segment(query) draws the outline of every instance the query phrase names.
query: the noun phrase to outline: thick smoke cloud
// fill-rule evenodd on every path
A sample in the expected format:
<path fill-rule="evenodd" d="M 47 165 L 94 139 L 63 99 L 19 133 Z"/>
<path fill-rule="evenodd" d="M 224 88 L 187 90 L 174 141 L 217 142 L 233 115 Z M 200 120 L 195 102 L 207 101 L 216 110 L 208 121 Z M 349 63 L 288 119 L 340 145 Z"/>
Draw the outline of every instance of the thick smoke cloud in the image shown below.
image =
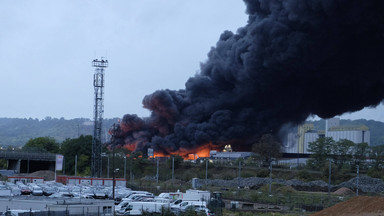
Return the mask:
<path fill-rule="evenodd" d="M 133 149 L 143 150 L 148 147 L 167 153 L 182 149 L 192 149 L 209 142 L 213 145 L 219 145 L 230 142 L 235 149 L 249 150 L 251 145 L 257 137 L 266 132 L 276 133 L 285 123 L 300 123 L 312 114 L 325 118 L 348 112 L 356 111 L 368 106 L 375 106 L 384 99 L 384 0 L 245 0 L 249 17 L 247 25 L 234 33 L 226 31 L 221 35 L 219 40 L 209 53 L 207 62 L 201 64 L 201 72 L 187 81 L 185 90 L 159 90 L 143 99 L 144 107 L 151 111 L 151 117 L 141 119 L 134 115 L 125 115 L 116 133 L 118 144 L 129 146 Z"/>

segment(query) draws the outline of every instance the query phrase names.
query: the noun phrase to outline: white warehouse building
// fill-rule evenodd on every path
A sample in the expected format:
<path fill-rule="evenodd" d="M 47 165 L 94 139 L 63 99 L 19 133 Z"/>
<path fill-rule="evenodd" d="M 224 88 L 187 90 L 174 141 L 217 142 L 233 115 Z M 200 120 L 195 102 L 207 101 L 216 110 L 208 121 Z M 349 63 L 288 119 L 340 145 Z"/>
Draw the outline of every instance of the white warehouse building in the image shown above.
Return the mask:
<path fill-rule="evenodd" d="M 355 143 L 368 143 L 369 146 L 370 144 L 370 132 L 366 126 L 360 126 L 362 127 L 357 127 L 353 128 L 343 127 L 331 128 L 328 132 L 328 137 L 332 137 L 334 141 L 338 141 L 342 139 L 346 139 L 350 140 Z"/>
<path fill-rule="evenodd" d="M 315 142 L 320 136 L 330 137 L 336 142 L 340 140 L 345 139 L 349 140 L 355 143 L 366 143 L 370 146 L 370 132 L 368 127 L 364 125 L 360 126 L 340 126 L 339 121 L 340 123 L 340 118 L 333 118 L 326 120 L 326 127 L 324 131 L 318 130 L 314 130 L 314 124 L 305 124 L 298 127 L 297 133 L 289 133 L 282 152 L 289 153 L 302 153 L 306 154 L 310 153 L 308 150 L 308 146 L 310 142 Z"/>

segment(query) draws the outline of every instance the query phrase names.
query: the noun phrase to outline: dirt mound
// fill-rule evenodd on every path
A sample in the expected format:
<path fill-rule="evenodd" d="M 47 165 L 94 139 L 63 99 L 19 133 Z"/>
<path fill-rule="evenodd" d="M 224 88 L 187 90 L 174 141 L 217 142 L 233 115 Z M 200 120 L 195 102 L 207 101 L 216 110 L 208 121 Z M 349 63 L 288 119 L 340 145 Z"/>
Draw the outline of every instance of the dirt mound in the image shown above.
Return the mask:
<path fill-rule="evenodd" d="M 348 188 L 344 187 L 343 187 L 339 189 L 334 192 L 332 192 L 336 195 L 342 196 L 346 196 L 353 195 L 355 192 Z"/>
<path fill-rule="evenodd" d="M 311 215 L 314 216 L 380 216 L 384 215 L 384 197 L 375 197 L 357 196 L 359 197 L 354 197 L 344 202 L 335 205 L 329 208 L 323 210 Z"/>
<path fill-rule="evenodd" d="M 53 171 L 47 170 L 40 170 L 42 171 L 37 171 L 29 174 L 28 176 L 35 177 L 43 177 L 44 179 L 44 181 L 50 181 L 54 180 L 55 173 Z"/>
<path fill-rule="evenodd" d="M 37 171 L 29 174 L 24 173 L 20 174 L 16 174 L 14 175 L 15 177 L 19 176 L 21 177 L 25 176 L 30 177 L 43 177 L 44 179 L 44 181 L 53 181 L 55 176 L 55 173 L 53 171 L 47 170 L 39 170 L 41 171 Z"/>

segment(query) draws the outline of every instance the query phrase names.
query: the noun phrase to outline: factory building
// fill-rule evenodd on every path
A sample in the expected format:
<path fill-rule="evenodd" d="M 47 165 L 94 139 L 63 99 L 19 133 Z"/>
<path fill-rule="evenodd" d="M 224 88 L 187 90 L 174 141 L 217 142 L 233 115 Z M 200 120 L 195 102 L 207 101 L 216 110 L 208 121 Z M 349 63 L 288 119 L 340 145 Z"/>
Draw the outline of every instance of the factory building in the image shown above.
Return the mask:
<path fill-rule="evenodd" d="M 210 152 L 210 159 L 217 161 L 227 161 L 236 160 L 242 158 L 242 159 L 246 159 L 252 156 L 253 153 L 251 152 L 223 152 L 218 152 L 214 150 L 213 150 L 211 151 Z"/>
<path fill-rule="evenodd" d="M 298 126 L 297 132 L 288 134 L 285 143 L 283 150 L 286 153 L 297 153 L 306 154 L 310 153 L 308 150 L 308 146 L 310 142 L 314 142 L 320 137 L 330 137 L 336 142 L 340 140 L 345 139 L 349 140 L 355 143 L 368 143 L 370 146 L 370 132 L 368 127 L 364 125 L 358 126 L 340 126 L 340 118 L 332 118 L 325 121 L 326 122 L 325 130 L 315 130 L 313 124 L 305 124 Z"/>

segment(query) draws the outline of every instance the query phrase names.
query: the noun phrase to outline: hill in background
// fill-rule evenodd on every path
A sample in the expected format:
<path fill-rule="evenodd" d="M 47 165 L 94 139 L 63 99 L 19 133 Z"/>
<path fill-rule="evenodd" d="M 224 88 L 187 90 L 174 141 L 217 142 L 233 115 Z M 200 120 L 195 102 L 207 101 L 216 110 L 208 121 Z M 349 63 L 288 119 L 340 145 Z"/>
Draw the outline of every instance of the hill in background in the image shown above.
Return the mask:
<path fill-rule="evenodd" d="M 12 146 L 16 147 L 23 146 L 28 140 L 32 138 L 49 136 L 55 138 L 59 143 L 68 138 L 75 138 L 81 135 L 93 135 L 93 121 L 85 118 L 79 118 L 67 120 L 63 118 L 58 119 L 47 117 L 43 120 L 28 118 L 30 119 L 22 118 L 0 118 L 0 146 Z M 359 120 L 340 120 L 340 125 L 344 126 L 361 125 L 365 125 L 369 127 L 371 134 L 371 145 L 384 145 L 384 124 L 383 122 L 361 119 Z M 104 119 L 103 124 L 103 131 L 102 138 L 104 143 L 109 137 L 108 132 L 114 123 L 118 123 L 118 118 L 114 118 L 112 119 Z M 315 129 L 324 130 L 325 126 L 325 120 L 309 121 L 309 123 L 314 123 Z"/>
<path fill-rule="evenodd" d="M 0 146 L 12 146 L 16 147 L 23 146 L 28 140 L 32 138 L 49 136 L 55 138 L 59 142 L 61 142 L 68 138 L 76 138 L 80 135 L 93 135 L 93 121 L 85 118 L 79 118 L 67 120 L 63 118 L 58 119 L 47 117 L 43 120 L 28 118 L 30 119 L 22 118 L 0 118 Z M 108 132 L 113 124 L 118 122 L 118 118 L 114 118 L 112 119 L 104 119 L 103 123 L 102 136 L 103 142 L 107 139 L 109 139 Z"/>

